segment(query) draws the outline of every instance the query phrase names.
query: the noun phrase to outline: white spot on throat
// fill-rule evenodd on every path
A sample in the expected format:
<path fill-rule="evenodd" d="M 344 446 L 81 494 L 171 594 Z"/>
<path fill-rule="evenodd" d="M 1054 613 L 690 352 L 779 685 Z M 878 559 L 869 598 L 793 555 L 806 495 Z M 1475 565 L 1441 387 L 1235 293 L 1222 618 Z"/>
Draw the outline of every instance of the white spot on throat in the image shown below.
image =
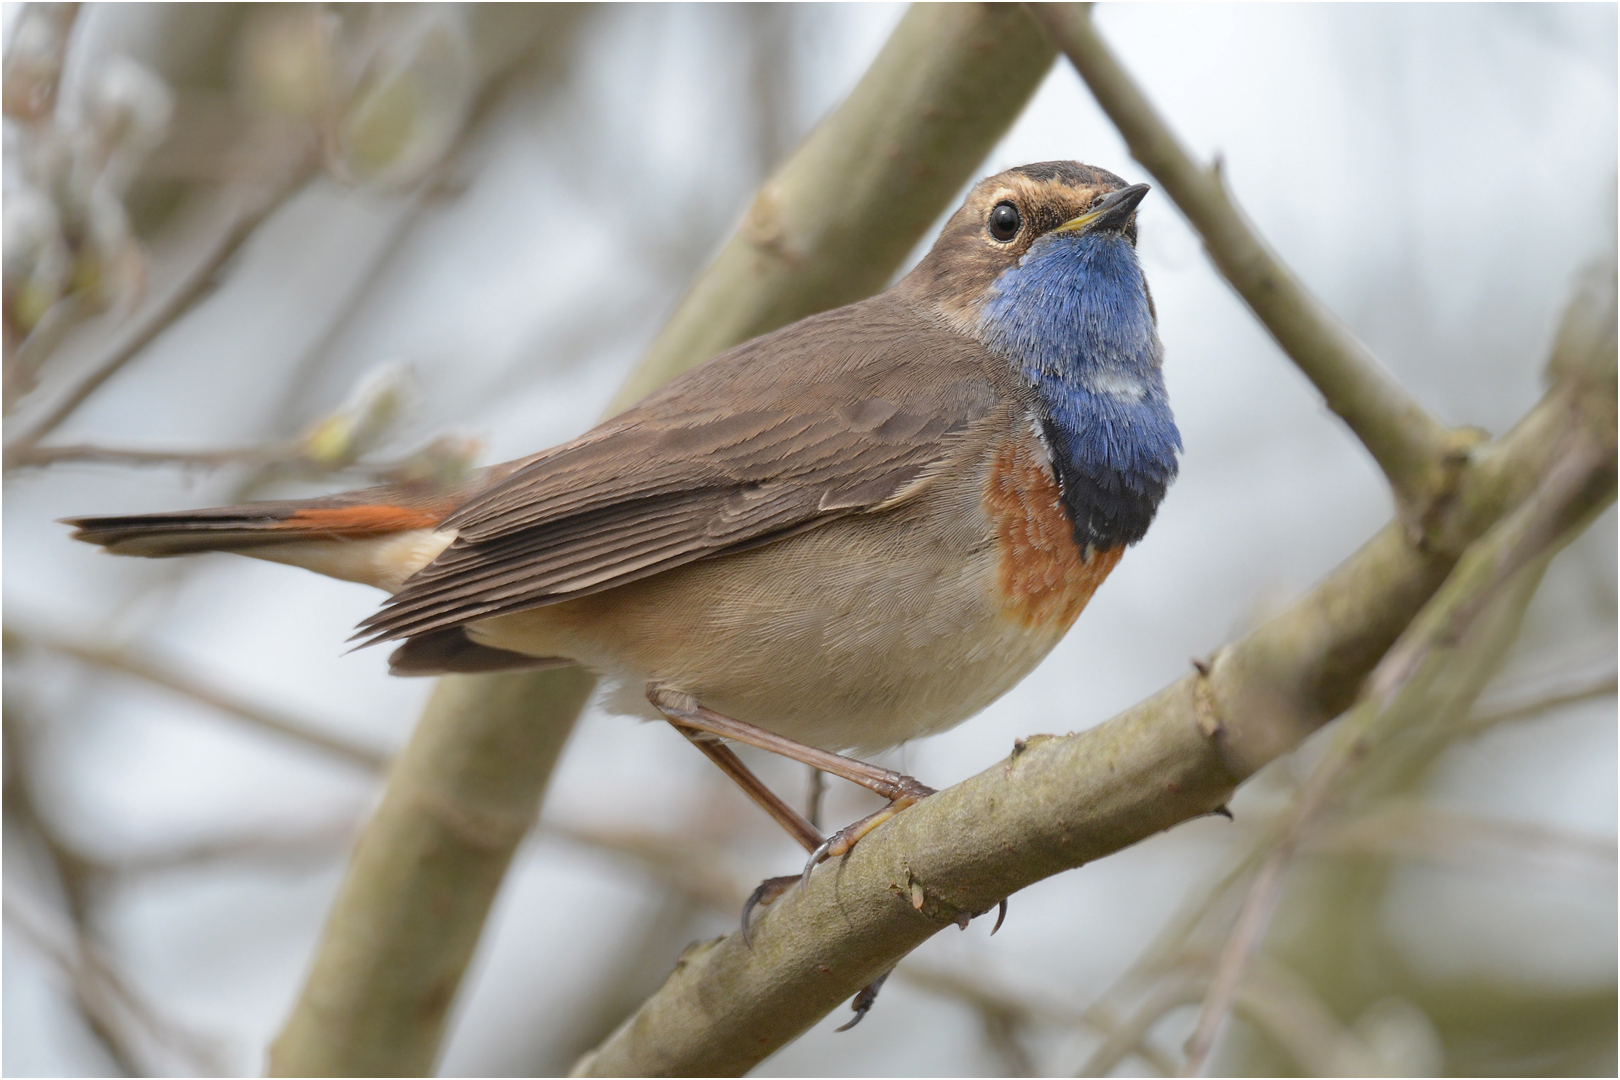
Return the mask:
<path fill-rule="evenodd" d="M 1035 445 L 1040 457 L 1040 464 L 1049 470 L 1053 470 L 1053 463 L 1055 459 L 1047 439 L 1046 433 L 1041 419 L 1033 410 L 1027 414 L 1027 420 Z"/>
<path fill-rule="evenodd" d="M 1147 396 L 1147 386 L 1137 378 L 1123 371 L 1105 369 L 1088 375 L 1086 379 L 1087 388 L 1094 393 L 1103 394 L 1122 400 L 1131 401 L 1140 401 Z"/>

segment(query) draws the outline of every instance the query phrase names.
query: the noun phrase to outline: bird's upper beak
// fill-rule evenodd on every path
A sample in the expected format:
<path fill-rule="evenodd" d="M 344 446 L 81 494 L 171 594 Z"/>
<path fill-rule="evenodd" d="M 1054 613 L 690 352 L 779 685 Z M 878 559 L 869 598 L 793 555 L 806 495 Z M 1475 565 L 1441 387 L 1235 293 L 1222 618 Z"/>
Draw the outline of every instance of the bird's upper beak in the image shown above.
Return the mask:
<path fill-rule="evenodd" d="M 1138 205 L 1150 190 L 1148 184 L 1136 184 L 1111 193 L 1087 212 L 1064 223 L 1051 231 L 1058 233 L 1081 232 L 1103 230 L 1121 230 L 1128 224 Z"/>

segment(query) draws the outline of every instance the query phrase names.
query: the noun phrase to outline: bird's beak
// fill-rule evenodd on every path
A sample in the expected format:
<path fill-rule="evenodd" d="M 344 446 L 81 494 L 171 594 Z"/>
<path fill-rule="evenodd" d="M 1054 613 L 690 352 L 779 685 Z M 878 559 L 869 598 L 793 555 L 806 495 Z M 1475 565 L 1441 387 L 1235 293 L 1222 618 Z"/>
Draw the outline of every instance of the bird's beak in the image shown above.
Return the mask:
<path fill-rule="evenodd" d="M 1073 233 L 1105 230 L 1121 230 L 1128 224 L 1138 205 L 1150 190 L 1148 184 L 1136 184 L 1112 193 L 1086 213 L 1076 217 L 1053 229 L 1054 233 Z"/>

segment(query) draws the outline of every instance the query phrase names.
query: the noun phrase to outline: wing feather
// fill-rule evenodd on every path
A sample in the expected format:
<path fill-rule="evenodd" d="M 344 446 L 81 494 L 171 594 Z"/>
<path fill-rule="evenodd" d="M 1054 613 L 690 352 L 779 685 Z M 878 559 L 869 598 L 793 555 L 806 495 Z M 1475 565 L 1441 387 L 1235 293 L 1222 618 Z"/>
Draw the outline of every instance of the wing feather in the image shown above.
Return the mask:
<path fill-rule="evenodd" d="M 1005 412 L 1009 393 L 1019 393 L 1007 367 L 971 340 L 927 320 L 888 296 L 799 322 L 723 354 L 632 409 L 575 440 L 527 459 L 451 513 L 439 527 L 456 531 L 456 540 L 361 627 L 357 636 L 376 641 L 410 637 L 614 588 L 687 563 L 767 543 L 848 514 L 865 512 L 910 496 L 940 462 L 955 454 L 966 436 Z M 716 402 L 746 403 L 746 408 L 721 408 Z"/>

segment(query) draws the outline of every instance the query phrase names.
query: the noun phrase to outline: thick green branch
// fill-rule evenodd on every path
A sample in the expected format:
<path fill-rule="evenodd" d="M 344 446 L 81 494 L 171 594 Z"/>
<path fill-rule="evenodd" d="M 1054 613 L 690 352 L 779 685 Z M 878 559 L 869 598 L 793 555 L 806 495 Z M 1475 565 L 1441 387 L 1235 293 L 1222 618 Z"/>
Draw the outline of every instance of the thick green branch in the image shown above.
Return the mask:
<path fill-rule="evenodd" d="M 1386 475 L 1403 509 L 1420 515 L 1445 481 L 1443 467 L 1450 444 L 1446 430 L 1385 370 L 1367 348 L 1321 304 L 1256 233 L 1226 193 L 1218 168 L 1204 168 L 1196 163 L 1093 28 L 1087 4 L 1037 4 L 1030 9 L 1074 65 L 1139 162 L 1155 177 L 1200 235 L 1213 262 L 1287 354 L 1323 394 L 1327 404 L 1368 448 Z"/>
<path fill-rule="evenodd" d="M 572 669 L 504 676 L 451 678 L 440 686 L 391 776 L 382 804 L 360 840 L 292 1016 L 271 1049 L 270 1069 L 276 1075 L 421 1075 L 431 1071 L 448 1011 L 512 852 L 539 804 L 550 771 L 589 689 L 589 678 Z M 1055 53 L 1025 12 L 1014 5 L 918 5 L 909 11 L 856 89 L 767 183 L 740 229 L 682 303 L 621 394 L 616 409 L 727 347 L 816 311 L 859 299 L 882 287 L 1018 114 L 1049 68 Z"/>
<path fill-rule="evenodd" d="M 1039 736 L 1023 741 L 1008 760 L 907 810 L 863 840 L 846 859 L 814 875 L 807 893 L 787 895 L 755 921 L 751 948 L 736 934 L 688 951 L 664 986 L 601 1047 L 576 1065 L 575 1075 L 737 1075 L 748 1070 L 963 913 L 981 913 L 1028 884 L 1104 856 L 1222 805 L 1241 781 L 1351 704 L 1363 680 L 1445 583 L 1458 560 L 1394 521 L 1290 609 L 1217 653 L 1212 662 L 1098 728 L 1066 737 Z M 1549 480 L 1565 488 L 1553 526 L 1561 537 L 1580 529 L 1615 497 L 1613 317 L 1595 333 L 1559 342 L 1563 379 L 1513 432 L 1467 468 L 1439 524 L 1460 542 L 1473 542 Z M 1492 554 L 1484 551 L 1462 568 L 1471 578 Z M 1565 473 L 1573 459 L 1584 470 L 1574 483 Z M 1564 324 L 1580 323 L 1585 307 L 1577 304 Z"/>

